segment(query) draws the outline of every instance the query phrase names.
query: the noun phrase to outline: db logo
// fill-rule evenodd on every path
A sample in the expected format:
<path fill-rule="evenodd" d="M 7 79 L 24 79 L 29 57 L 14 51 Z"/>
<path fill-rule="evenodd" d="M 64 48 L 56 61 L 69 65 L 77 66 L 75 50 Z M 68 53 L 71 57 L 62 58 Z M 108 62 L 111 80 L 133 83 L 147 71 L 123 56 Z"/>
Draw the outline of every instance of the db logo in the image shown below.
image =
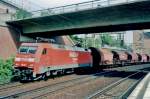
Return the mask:
<path fill-rule="evenodd" d="M 69 55 L 71 58 L 75 58 L 78 57 L 78 53 L 74 52 L 70 52 Z"/>

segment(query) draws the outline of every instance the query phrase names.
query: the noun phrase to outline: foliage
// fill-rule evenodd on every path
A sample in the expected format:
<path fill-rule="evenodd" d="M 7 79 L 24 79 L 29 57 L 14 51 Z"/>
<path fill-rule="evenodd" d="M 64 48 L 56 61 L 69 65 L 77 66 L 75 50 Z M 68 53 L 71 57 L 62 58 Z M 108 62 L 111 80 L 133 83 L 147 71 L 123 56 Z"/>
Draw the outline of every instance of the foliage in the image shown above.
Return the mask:
<path fill-rule="evenodd" d="M 117 38 L 112 36 L 111 34 L 106 33 L 104 34 L 100 34 L 94 37 L 88 37 L 84 38 L 86 37 L 79 38 L 79 36 L 75 35 L 70 36 L 73 41 L 77 44 L 80 44 L 81 46 L 86 48 L 91 47 L 95 47 L 100 48 L 101 46 L 104 47 L 102 46 L 107 45 L 111 47 L 116 47 L 120 48 L 131 49 L 130 46 L 125 45 L 124 41 L 119 38 L 121 37 Z"/>
<path fill-rule="evenodd" d="M 112 46 L 110 47 L 115 47 L 124 48 L 127 46 L 123 43 L 125 42 L 119 38 L 117 38 L 117 39 L 112 37 L 111 34 L 104 34 L 102 35 L 101 36 L 102 42 L 102 46 L 107 45 Z M 119 33 L 118 35 L 120 36 Z"/>
<path fill-rule="evenodd" d="M 33 14 L 25 10 L 21 9 L 19 9 L 19 11 L 18 9 L 13 17 L 15 17 L 17 19 L 22 19 L 27 17 L 31 17 L 32 15 Z"/>
<path fill-rule="evenodd" d="M 0 60 L 0 83 L 5 83 L 10 81 L 12 77 L 12 72 L 13 68 L 12 70 L 13 60 L 15 59 L 12 58 L 10 58 L 6 60 L 5 61 L 1 59 Z"/>
<path fill-rule="evenodd" d="M 73 41 L 74 41 L 76 45 L 80 45 L 80 46 L 85 48 L 92 47 L 100 47 L 101 45 L 101 40 L 99 39 L 94 39 L 90 37 L 84 37 L 80 38 L 76 35 L 71 35 L 73 36 L 70 36 Z"/>
<path fill-rule="evenodd" d="M 73 41 L 74 43 L 83 47 L 84 46 L 83 41 L 84 43 L 84 39 L 80 38 L 76 35 L 71 35 L 70 37 Z"/>
<path fill-rule="evenodd" d="M 108 34 L 105 34 L 101 35 L 102 44 L 105 45 L 113 45 L 114 41 L 112 37 Z"/>

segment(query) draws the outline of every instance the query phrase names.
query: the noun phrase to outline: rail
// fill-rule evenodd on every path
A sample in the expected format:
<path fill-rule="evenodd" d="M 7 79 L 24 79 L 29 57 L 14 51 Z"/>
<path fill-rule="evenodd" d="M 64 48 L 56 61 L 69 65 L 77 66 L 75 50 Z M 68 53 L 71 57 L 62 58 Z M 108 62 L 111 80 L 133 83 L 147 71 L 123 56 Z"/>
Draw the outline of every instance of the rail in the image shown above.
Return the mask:
<path fill-rule="evenodd" d="M 2 1 L 14 6 L 14 7 L 19 8 L 23 8 L 21 6 L 17 4 L 17 2 L 16 1 L 8 0 L 0 0 Z M 18 2 L 18 3 L 22 3 L 18 1 L 20 1 L 21 0 L 17 0 Z"/>
<path fill-rule="evenodd" d="M 0 96 L 0 99 L 13 99 L 11 98 L 22 96 L 29 93 L 36 91 L 36 92 L 42 90 L 46 88 L 50 88 L 51 90 L 50 86 L 51 87 L 62 85 L 61 86 L 60 88 L 53 89 L 49 92 L 46 94 L 50 93 L 55 92 L 62 89 L 66 88 L 67 87 L 62 84 L 67 84 L 68 82 L 79 81 L 79 82 L 76 83 L 78 84 L 82 82 L 83 82 L 85 81 L 81 81 L 81 80 L 85 78 L 89 78 L 89 75 L 85 75 L 85 76 L 74 78 L 70 80 L 65 81 L 56 83 L 54 84 L 46 85 L 42 87 L 36 88 L 30 90 L 17 92 L 12 93 L 5 96 Z M 103 72 L 92 74 L 93 77 L 90 79 L 89 80 L 89 81 L 99 77 L 100 76 L 95 76 L 98 75 L 103 75 L 110 74 L 113 72 L 109 71 L 105 71 Z M 38 98 L 37 96 L 35 99 Z M 73 85 L 68 85 L 71 86 Z M 87 79 L 86 81 L 88 81 Z"/>
<path fill-rule="evenodd" d="M 90 9 L 94 9 L 99 8 L 111 6 L 119 4 L 130 3 L 135 2 L 142 1 L 144 0 L 95 0 L 91 1 L 80 3 L 69 5 L 63 6 L 52 8 L 44 9 L 30 12 L 30 13 L 31 14 L 27 15 L 22 14 L 22 17 L 18 18 L 14 17 L 12 17 L 12 20 L 19 20 L 31 18 L 41 17 L 45 16 L 49 16 L 54 15 L 67 13 L 81 11 Z"/>
<path fill-rule="evenodd" d="M 135 73 L 130 75 L 116 82 L 109 85 L 103 89 L 101 91 L 101 89 L 93 94 L 87 97 L 87 99 L 92 99 L 97 97 L 98 95 L 103 93 L 113 88 L 113 87 L 118 85 L 125 81 L 131 77 L 140 73 L 142 72 L 137 72 Z M 120 98 L 116 98 L 116 99 L 120 99 L 121 98 L 121 99 L 126 96 L 124 95 L 126 94 L 125 92 L 121 97 L 120 95 Z M 136 81 L 135 85 L 137 83 Z M 140 79 L 141 81 L 141 78 Z M 132 88 L 132 87 L 131 86 L 131 88 Z"/>

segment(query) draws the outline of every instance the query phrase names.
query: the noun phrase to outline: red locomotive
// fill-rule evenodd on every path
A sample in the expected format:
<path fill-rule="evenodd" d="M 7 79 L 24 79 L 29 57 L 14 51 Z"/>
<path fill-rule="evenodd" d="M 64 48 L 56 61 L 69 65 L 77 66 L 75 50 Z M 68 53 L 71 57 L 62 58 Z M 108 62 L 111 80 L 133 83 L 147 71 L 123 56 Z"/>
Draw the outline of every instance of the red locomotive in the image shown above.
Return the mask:
<path fill-rule="evenodd" d="M 88 49 L 86 49 L 79 47 L 74 46 L 74 47 L 63 45 L 54 44 L 48 43 L 22 43 L 15 58 L 14 67 L 15 75 L 20 78 L 18 79 L 25 80 L 35 80 L 41 78 L 46 78 L 47 76 L 66 73 L 67 72 L 71 72 L 77 69 L 85 69 L 89 68 L 94 69 L 105 67 L 107 67 L 107 65 L 111 65 L 111 66 L 120 64 L 122 65 L 127 64 L 140 63 L 145 62 L 149 62 L 150 59 L 148 55 L 122 51 L 117 51 L 106 48 L 102 48 L 100 49 L 92 47 Z"/>
<path fill-rule="evenodd" d="M 91 67 L 92 65 L 92 61 L 91 54 L 89 50 L 85 50 L 84 48 L 67 46 L 63 45 L 54 44 L 46 43 L 23 43 L 19 49 L 15 59 L 15 64 L 14 69 L 15 67 L 15 72 L 19 74 L 16 75 L 21 75 L 21 79 L 24 80 L 30 80 L 36 78 L 43 77 L 51 75 L 58 73 L 62 73 L 67 71 L 71 71 L 76 68 L 83 67 Z"/>

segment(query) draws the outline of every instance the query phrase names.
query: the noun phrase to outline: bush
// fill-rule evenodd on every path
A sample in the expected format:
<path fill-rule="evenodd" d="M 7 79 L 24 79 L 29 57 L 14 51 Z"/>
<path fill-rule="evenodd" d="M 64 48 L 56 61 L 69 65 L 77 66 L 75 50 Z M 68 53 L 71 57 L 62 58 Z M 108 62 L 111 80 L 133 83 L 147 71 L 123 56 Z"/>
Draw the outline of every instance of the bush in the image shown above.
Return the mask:
<path fill-rule="evenodd" d="M 12 67 L 14 58 L 10 58 L 6 60 L 5 61 L 1 59 L 0 60 L 0 84 L 8 82 L 10 82 L 11 78 L 12 78 L 12 74 L 13 68 Z"/>

